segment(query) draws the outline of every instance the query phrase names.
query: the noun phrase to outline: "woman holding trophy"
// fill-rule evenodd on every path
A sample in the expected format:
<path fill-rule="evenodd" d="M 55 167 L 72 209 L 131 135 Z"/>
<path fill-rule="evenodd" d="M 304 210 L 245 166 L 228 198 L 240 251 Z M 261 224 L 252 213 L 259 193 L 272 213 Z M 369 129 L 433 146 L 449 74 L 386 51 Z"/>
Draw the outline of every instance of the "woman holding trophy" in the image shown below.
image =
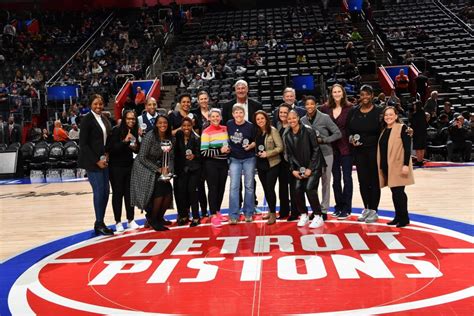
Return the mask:
<path fill-rule="evenodd" d="M 122 209 L 122 200 L 125 202 L 126 215 L 128 222 L 128 228 L 136 229 L 140 226 L 134 221 L 134 208 L 130 202 L 130 190 L 131 172 L 134 160 L 132 155 L 139 152 L 139 140 L 137 118 L 136 113 L 132 110 L 126 110 L 123 114 L 121 124 L 113 127 L 111 136 L 108 138 L 106 147 L 109 154 L 110 181 L 112 188 L 112 203 L 117 232 L 125 231 L 121 221 Z"/>
<path fill-rule="evenodd" d="M 381 193 L 379 182 L 377 163 L 377 145 L 380 132 L 380 120 L 382 113 L 382 108 L 376 106 L 372 103 L 373 97 L 373 90 L 371 86 L 367 85 L 363 85 L 360 90 L 360 96 L 359 105 L 352 108 L 348 114 L 347 125 L 349 141 L 352 146 L 354 161 L 357 169 L 360 191 L 364 205 L 364 209 L 358 221 L 369 223 L 377 222 L 378 218 L 377 212 Z"/>
<path fill-rule="evenodd" d="M 191 228 L 200 224 L 197 186 L 201 178 L 201 170 L 200 137 L 193 131 L 193 122 L 188 116 L 182 119 L 181 129 L 176 134 L 175 167 L 176 174 L 175 185 L 175 196 L 178 213 L 177 225 L 181 226 L 186 224 L 189 220 L 189 208 L 191 208 L 193 220 L 190 225 Z"/>
<path fill-rule="evenodd" d="M 268 219 L 267 224 L 272 226 L 276 221 L 276 197 L 275 188 L 277 179 L 279 175 L 281 159 L 280 155 L 283 151 L 283 142 L 277 129 L 270 125 L 270 121 L 267 113 L 259 109 L 254 115 L 254 121 L 257 126 L 256 138 L 257 158 L 257 162 L 256 164 L 259 178 L 262 184 L 263 190 L 269 206 L 269 213 L 262 218 Z"/>
<path fill-rule="evenodd" d="M 316 138 L 316 132 L 310 127 L 300 123 L 299 116 L 295 110 L 291 110 L 288 115 L 288 122 L 290 129 L 284 135 L 284 140 L 286 152 L 292 175 L 297 180 L 291 183 L 295 186 L 295 201 L 298 212 L 302 212 L 299 220 L 296 226 L 303 227 L 308 223 L 309 219 L 304 203 L 305 199 L 304 196 L 305 192 L 312 210 L 315 215 L 310 225 L 310 228 L 317 228 L 324 225 L 324 220 L 318 196 L 318 188 L 319 180 L 322 174 L 322 170 L 326 165 L 324 158 Z"/>
<path fill-rule="evenodd" d="M 146 216 L 149 224 L 155 231 L 163 231 L 168 229 L 165 225 L 164 215 L 166 211 L 172 203 L 172 187 L 170 181 L 172 177 L 172 172 L 174 168 L 174 139 L 171 133 L 171 127 L 167 117 L 163 115 L 158 115 L 153 131 L 146 134 L 142 141 L 141 148 L 133 165 L 131 183 L 131 204 L 142 209 L 152 210 Z"/>
<path fill-rule="evenodd" d="M 204 167 L 206 174 L 206 180 L 209 192 L 208 195 L 209 206 L 211 215 L 211 222 L 213 226 L 217 227 L 221 226 L 222 218 L 220 211 L 225 190 L 225 186 L 227 179 L 228 168 L 227 158 L 230 151 L 228 140 L 227 127 L 220 125 L 222 118 L 220 109 L 210 109 L 209 114 L 210 126 L 203 130 L 201 137 L 201 154 L 204 160 Z"/>

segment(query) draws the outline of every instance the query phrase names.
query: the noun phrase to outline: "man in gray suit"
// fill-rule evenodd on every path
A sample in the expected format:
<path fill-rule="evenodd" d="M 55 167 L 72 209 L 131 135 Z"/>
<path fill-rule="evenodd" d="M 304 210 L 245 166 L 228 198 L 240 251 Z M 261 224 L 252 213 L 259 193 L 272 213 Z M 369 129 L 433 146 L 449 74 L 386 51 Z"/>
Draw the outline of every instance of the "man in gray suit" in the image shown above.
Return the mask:
<path fill-rule="evenodd" d="M 322 181 L 322 197 L 321 206 L 324 220 L 326 219 L 330 201 L 330 186 L 333 161 L 333 151 L 331 143 L 341 138 L 342 134 L 337 126 L 328 115 L 317 110 L 317 102 L 314 96 L 308 96 L 305 102 L 305 106 L 307 113 L 304 117 L 301 118 L 301 122 L 306 125 L 311 126 L 316 133 L 318 142 L 324 157 L 327 167 L 324 169 L 321 177 Z"/>

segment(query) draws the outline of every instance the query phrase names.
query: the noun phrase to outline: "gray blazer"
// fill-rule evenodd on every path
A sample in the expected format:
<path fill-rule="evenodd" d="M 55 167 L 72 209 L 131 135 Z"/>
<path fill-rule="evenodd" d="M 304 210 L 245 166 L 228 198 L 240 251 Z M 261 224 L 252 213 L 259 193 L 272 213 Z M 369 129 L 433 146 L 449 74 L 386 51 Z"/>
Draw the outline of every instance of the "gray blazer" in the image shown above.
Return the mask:
<path fill-rule="evenodd" d="M 132 170 L 130 188 L 131 205 L 139 208 L 143 210 L 147 207 L 152 197 L 154 190 L 154 186 L 161 184 L 156 182 L 156 177 L 160 176 L 159 170 L 161 168 L 163 152 L 161 148 L 159 139 L 155 135 L 153 131 L 146 133 L 141 144 L 140 150 L 134 162 Z M 175 142 L 173 138 L 172 143 L 172 149 L 170 152 L 170 158 L 169 171 L 173 174 L 174 166 L 174 150 Z"/>
<path fill-rule="evenodd" d="M 316 110 L 316 115 L 312 125 L 306 115 L 301 118 L 301 123 L 307 125 L 311 126 L 313 130 L 317 133 L 319 132 L 319 137 L 322 139 L 323 143 L 319 144 L 323 154 L 325 156 L 333 155 L 333 151 L 331 143 L 341 138 L 342 135 L 338 127 L 332 120 L 329 115 Z"/>

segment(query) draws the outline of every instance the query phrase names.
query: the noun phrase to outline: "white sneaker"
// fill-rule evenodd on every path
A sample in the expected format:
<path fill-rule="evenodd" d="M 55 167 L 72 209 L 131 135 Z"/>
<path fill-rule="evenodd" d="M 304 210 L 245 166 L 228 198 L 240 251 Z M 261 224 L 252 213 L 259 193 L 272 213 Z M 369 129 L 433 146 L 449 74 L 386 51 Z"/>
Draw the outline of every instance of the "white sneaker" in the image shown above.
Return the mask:
<path fill-rule="evenodd" d="M 115 225 L 116 231 L 117 232 L 123 232 L 124 230 L 124 228 L 121 222 L 120 222 Z"/>
<path fill-rule="evenodd" d="M 133 219 L 132 221 L 128 223 L 128 228 L 135 230 L 136 229 L 140 228 L 140 227 Z"/>
<path fill-rule="evenodd" d="M 370 213 L 370 210 L 368 209 L 364 209 L 361 214 L 358 218 L 357 220 L 360 222 L 364 222 L 367 217 Z"/>
<path fill-rule="evenodd" d="M 308 215 L 306 214 L 301 214 L 299 220 L 297 224 L 298 227 L 302 227 L 306 225 L 309 221 Z"/>
<path fill-rule="evenodd" d="M 376 211 L 374 210 L 369 210 L 369 214 L 365 219 L 365 223 L 373 223 L 377 222 L 378 218 L 378 215 Z"/>
<path fill-rule="evenodd" d="M 315 228 L 322 227 L 324 225 L 324 221 L 321 215 L 315 215 L 314 219 L 312 221 L 309 226 L 311 228 Z"/>

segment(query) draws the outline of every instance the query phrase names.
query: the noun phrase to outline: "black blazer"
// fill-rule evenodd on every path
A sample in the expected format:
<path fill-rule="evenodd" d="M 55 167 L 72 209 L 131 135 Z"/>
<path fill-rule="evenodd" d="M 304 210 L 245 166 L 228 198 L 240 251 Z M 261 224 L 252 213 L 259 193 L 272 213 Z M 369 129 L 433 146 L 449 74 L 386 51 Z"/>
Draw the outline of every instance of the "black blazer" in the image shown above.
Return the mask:
<path fill-rule="evenodd" d="M 81 122 L 81 129 L 79 141 L 80 149 L 78 163 L 79 167 L 83 168 L 89 171 L 97 171 L 101 170 L 96 164 L 100 159 L 101 156 L 105 154 L 106 150 L 103 140 L 103 131 L 92 112 L 85 115 Z M 111 127 L 109 120 L 106 117 L 102 116 L 102 120 L 106 128 L 107 134 L 110 135 Z"/>
<path fill-rule="evenodd" d="M 237 99 L 234 99 L 229 102 L 223 105 L 222 112 L 222 117 L 223 117 L 221 125 L 226 125 L 229 120 L 233 119 L 232 112 L 232 107 L 237 103 Z M 254 113 L 259 110 L 262 110 L 263 108 L 261 103 L 255 100 L 248 98 L 248 121 L 254 124 L 253 119 Z"/>
<path fill-rule="evenodd" d="M 10 134 L 9 125 L 10 124 L 6 124 L 4 128 L 5 142 L 5 143 L 9 145 L 13 143 L 21 143 L 21 129 L 20 125 L 16 124 L 13 124 L 13 128 Z"/>

